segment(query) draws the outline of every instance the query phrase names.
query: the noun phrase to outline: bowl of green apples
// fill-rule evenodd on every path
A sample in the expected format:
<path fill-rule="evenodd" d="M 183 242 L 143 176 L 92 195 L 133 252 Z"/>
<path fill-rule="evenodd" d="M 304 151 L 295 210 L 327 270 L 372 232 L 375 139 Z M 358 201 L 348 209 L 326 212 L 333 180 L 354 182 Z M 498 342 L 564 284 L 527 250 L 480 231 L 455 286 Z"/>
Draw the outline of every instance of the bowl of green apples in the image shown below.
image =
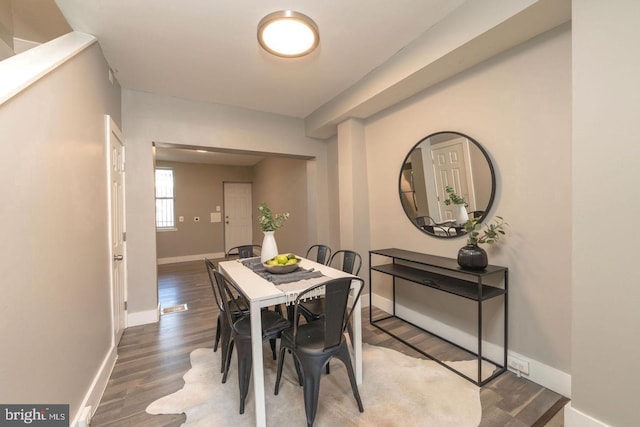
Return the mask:
<path fill-rule="evenodd" d="M 263 264 L 267 270 L 271 273 L 278 274 L 283 274 L 292 272 L 298 269 L 301 259 L 294 254 L 280 254 L 268 260 Z"/>

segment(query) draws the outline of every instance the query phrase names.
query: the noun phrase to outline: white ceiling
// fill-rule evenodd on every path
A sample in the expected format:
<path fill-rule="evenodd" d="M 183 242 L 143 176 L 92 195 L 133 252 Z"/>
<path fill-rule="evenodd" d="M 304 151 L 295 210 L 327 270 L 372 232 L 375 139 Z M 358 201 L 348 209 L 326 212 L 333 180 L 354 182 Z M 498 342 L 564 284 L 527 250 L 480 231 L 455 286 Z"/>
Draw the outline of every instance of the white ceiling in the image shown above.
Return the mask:
<path fill-rule="evenodd" d="M 121 85 L 125 88 L 194 100 L 225 104 L 302 118 L 308 115 L 367 75 L 465 1 L 463 0 L 143 0 L 55 0 L 73 29 L 97 36 L 105 56 Z M 257 25 L 262 17 L 272 12 L 284 9 L 293 9 L 312 17 L 320 28 L 320 48 L 308 57 L 293 59 L 284 59 L 271 56 L 260 48 L 256 38 Z"/>
<path fill-rule="evenodd" d="M 217 103 L 305 119 L 305 135 L 323 139 L 335 134 L 335 126 L 347 117 L 365 118 L 461 71 L 569 20 L 571 0 L 187 0 L 55 0 L 72 29 L 95 35 L 109 64 L 123 88 L 197 101 Z M 290 59 L 273 57 L 260 48 L 256 38 L 257 24 L 267 14 L 284 9 L 292 9 L 312 17 L 320 29 L 320 47 L 308 57 Z M 158 159 L 233 164 L 260 161 L 260 156 L 245 160 L 208 153 L 202 161 L 192 156 L 197 153 L 161 146 L 157 151 Z"/>

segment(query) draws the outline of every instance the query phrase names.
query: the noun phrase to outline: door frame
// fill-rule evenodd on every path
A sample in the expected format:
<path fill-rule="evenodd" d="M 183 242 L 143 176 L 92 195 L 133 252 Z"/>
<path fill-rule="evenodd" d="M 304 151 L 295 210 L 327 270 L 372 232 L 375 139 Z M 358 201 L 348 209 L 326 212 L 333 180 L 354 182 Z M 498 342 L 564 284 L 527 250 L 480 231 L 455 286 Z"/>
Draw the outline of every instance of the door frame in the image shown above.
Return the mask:
<path fill-rule="evenodd" d="M 123 147 L 123 164 L 125 160 L 124 158 L 125 146 L 121 131 L 113 120 L 110 115 L 105 115 L 105 136 L 106 158 L 107 177 L 108 213 L 108 254 L 110 290 L 112 339 L 112 345 L 117 348 L 117 346 L 124 330 L 127 326 L 127 311 L 126 306 L 128 285 L 127 284 L 127 251 L 126 238 L 124 236 L 123 249 L 123 260 L 121 261 L 124 274 L 123 275 L 122 292 L 119 292 L 120 296 L 120 300 L 116 302 L 116 295 L 115 282 L 112 263 L 114 262 L 113 243 L 113 217 L 112 213 L 113 203 L 113 197 L 111 185 L 112 169 L 111 161 L 112 145 L 112 135 L 119 140 Z M 126 237 L 126 192 L 125 189 L 126 175 L 123 170 L 122 195 L 122 203 L 120 207 L 122 214 L 122 227 L 123 233 Z M 116 309 L 121 308 L 121 314 L 123 322 L 123 326 L 121 331 L 116 323 Z"/>

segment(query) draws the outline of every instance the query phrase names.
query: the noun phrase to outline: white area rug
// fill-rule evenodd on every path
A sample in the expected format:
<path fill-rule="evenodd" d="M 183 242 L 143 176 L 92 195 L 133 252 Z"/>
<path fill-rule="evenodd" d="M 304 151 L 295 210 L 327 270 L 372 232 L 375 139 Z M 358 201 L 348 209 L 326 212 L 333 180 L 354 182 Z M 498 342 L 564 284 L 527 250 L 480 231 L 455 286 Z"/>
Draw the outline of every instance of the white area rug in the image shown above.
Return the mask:
<path fill-rule="evenodd" d="M 332 361 L 330 374 L 322 377 L 317 415 L 313 426 L 413 426 L 446 427 L 477 426 L 481 419 L 479 388 L 433 361 L 412 358 L 390 349 L 363 344 L 363 359 L 364 381 L 359 388 L 365 411 L 360 413 L 350 387 L 344 365 L 339 360 Z M 239 391 L 237 381 L 237 360 L 233 358 L 227 383 L 221 384 L 220 352 L 213 353 L 212 348 L 199 348 L 191 353 L 191 368 L 184 376 L 185 386 L 177 392 L 157 400 L 145 409 L 150 414 L 186 413 L 186 426 L 255 426 L 253 383 L 249 390 L 243 415 L 239 414 Z M 265 351 L 265 374 L 267 426 L 306 426 L 302 387 L 298 387 L 292 356 L 288 354 L 278 397 L 273 394 L 277 366 L 269 351 Z M 476 372 L 476 361 L 456 362 L 456 368 Z"/>

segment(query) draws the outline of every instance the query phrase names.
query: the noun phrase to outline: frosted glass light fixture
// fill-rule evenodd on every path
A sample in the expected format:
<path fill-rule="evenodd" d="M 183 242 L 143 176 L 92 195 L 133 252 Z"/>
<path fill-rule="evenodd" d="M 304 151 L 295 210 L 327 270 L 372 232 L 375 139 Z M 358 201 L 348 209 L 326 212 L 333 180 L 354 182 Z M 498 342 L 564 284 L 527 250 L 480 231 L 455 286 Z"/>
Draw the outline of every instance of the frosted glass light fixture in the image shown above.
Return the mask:
<path fill-rule="evenodd" d="M 260 44 L 265 50 L 276 56 L 291 58 L 300 57 L 309 54 L 318 46 L 319 40 L 319 33 L 318 28 L 311 18 L 301 13 L 289 10 L 285 10 L 272 13 L 264 17 L 258 25 L 257 37 Z"/>

